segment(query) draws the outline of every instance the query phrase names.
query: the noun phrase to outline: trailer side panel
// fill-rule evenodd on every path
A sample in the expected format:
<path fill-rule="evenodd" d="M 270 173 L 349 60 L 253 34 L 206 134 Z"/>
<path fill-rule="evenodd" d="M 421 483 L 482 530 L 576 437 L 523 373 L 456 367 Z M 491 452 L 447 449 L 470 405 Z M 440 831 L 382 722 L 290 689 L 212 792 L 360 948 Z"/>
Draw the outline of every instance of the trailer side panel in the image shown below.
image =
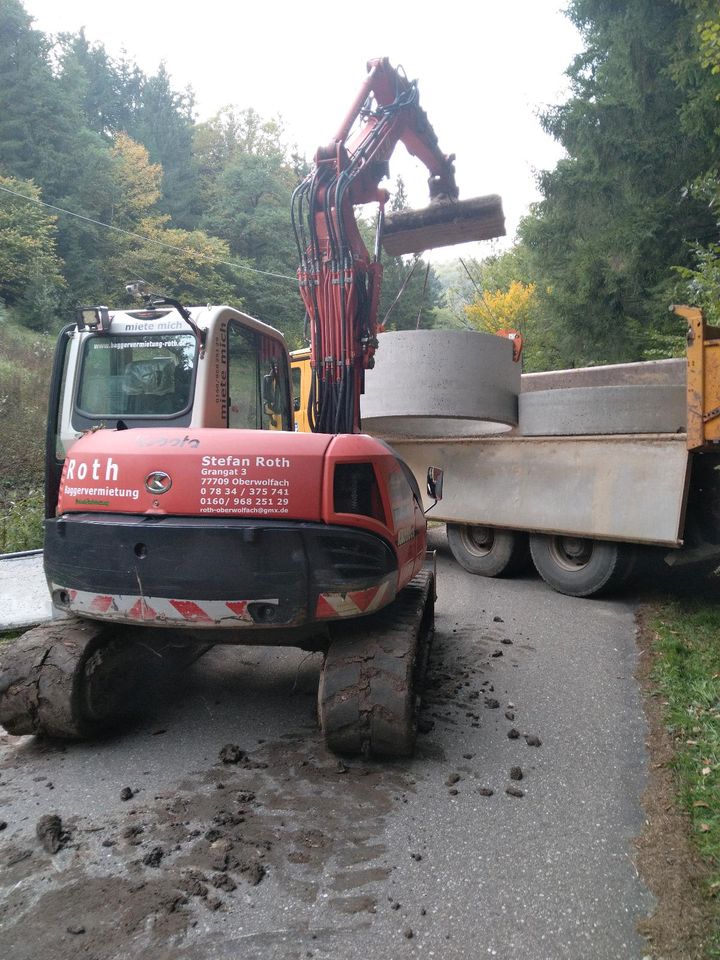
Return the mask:
<path fill-rule="evenodd" d="M 532 438 L 505 437 L 429 440 L 393 438 L 393 446 L 410 466 L 423 490 L 428 464 L 443 468 L 445 475 L 443 499 L 430 515 L 431 519 L 600 539 L 681 547 L 690 463 L 685 434 L 653 435 Z"/>

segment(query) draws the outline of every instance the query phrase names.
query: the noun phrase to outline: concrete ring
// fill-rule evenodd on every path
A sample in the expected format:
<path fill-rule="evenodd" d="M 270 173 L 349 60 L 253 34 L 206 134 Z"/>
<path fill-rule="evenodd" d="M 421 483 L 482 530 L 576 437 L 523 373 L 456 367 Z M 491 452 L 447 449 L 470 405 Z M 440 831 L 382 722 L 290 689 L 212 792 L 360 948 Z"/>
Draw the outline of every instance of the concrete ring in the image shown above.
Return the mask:
<path fill-rule="evenodd" d="M 686 389 L 679 385 L 638 384 L 634 385 L 582 387 L 552 389 L 521 394 L 519 398 L 519 436 L 556 436 L 685 432 L 686 428 Z"/>
<path fill-rule="evenodd" d="M 386 333 L 380 336 L 375 368 L 366 374 L 365 391 L 361 401 L 362 426 L 367 432 L 383 436 L 433 437 L 470 436 L 500 432 L 518 423 L 517 400 L 520 388 L 520 365 L 512 360 L 512 343 L 506 338 L 474 331 L 427 330 Z"/>

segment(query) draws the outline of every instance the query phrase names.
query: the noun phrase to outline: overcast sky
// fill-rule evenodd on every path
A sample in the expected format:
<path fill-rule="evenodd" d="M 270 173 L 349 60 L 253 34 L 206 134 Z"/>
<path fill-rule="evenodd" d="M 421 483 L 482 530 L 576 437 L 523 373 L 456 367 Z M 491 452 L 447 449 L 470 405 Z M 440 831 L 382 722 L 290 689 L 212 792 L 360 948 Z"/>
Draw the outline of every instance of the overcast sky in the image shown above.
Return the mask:
<path fill-rule="evenodd" d="M 125 53 L 150 74 L 164 59 L 175 88 L 193 87 L 199 119 L 207 119 L 227 104 L 254 108 L 265 117 L 281 115 L 290 139 L 310 158 L 319 144 L 329 142 L 362 82 L 368 58 L 386 56 L 419 82 L 420 98 L 445 152 L 457 154 L 456 169 L 461 199 L 498 192 L 503 198 L 509 235 L 536 196 L 534 171 L 554 166 L 562 151 L 542 132 L 536 115 L 544 106 L 562 101 L 568 92 L 564 71 L 581 46 L 580 37 L 560 11 L 564 0 L 461 0 L 336 4 L 331 7 L 286 0 L 218 0 L 205 4 L 183 4 L 169 0 L 23 0 L 38 29 L 51 33 L 84 29 L 89 40 L 102 42 L 111 54 Z M 399 149 L 391 164 L 391 175 L 405 177 L 412 207 L 427 203 L 424 167 Z M 487 243 L 473 246 L 468 252 L 479 257 L 489 252 Z"/>

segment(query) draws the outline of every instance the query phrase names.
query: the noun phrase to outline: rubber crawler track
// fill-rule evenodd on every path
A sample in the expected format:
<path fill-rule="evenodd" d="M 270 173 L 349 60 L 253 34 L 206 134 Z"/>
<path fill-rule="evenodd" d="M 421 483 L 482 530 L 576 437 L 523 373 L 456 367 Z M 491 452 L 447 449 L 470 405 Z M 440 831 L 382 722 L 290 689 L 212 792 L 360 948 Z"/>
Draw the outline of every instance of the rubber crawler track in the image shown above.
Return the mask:
<path fill-rule="evenodd" d="M 13 735 L 38 734 L 64 738 L 81 738 L 92 734 L 93 724 L 85 721 L 82 708 L 82 687 L 85 664 L 102 642 L 103 624 L 71 618 L 41 625 L 25 633 L 3 650 L 0 668 L 0 723 Z"/>
<path fill-rule="evenodd" d="M 0 723 L 13 735 L 39 735 L 67 739 L 83 739 L 102 734 L 133 715 L 140 713 L 158 683 L 169 679 L 186 668 L 211 647 L 211 643 L 196 643 L 175 638 L 172 633 L 144 628 L 130 628 L 73 617 L 41 625 L 27 632 L 3 649 L 0 661 Z"/>
<path fill-rule="evenodd" d="M 334 637 L 327 654 L 321 674 L 318 695 L 318 709 L 321 729 L 328 748 L 339 754 L 361 754 L 382 757 L 407 757 L 412 755 L 415 743 L 420 693 L 434 628 L 434 574 L 423 570 L 399 595 L 393 603 L 378 613 L 334 628 Z"/>

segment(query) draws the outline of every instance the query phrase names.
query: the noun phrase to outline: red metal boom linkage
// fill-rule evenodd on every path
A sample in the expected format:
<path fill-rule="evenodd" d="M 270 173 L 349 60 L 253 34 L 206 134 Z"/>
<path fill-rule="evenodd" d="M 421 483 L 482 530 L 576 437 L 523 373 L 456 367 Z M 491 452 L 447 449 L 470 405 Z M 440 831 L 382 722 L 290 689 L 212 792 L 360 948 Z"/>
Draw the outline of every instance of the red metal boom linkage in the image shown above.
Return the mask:
<path fill-rule="evenodd" d="M 377 344 L 377 316 L 382 277 L 380 242 L 385 205 L 390 195 L 378 185 L 388 174 L 388 162 L 399 140 L 428 167 L 431 200 L 458 198 L 453 156 L 442 153 L 435 133 L 419 103 L 417 84 L 392 67 L 387 58 L 370 60 L 366 79 L 332 142 L 316 152 L 312 172 L 294 192 L 292 210 L 300 258 L 299 285 L 309 321 L 313 379 L 308 415 L 311 427 L 315 432 L 348 433 L 360 431 L 359 407 L 366 369 L 372 368 Z M 376 201 L 381 206 L 374 253 L 369 252 L 359 232 L 353 206 Z"/>

